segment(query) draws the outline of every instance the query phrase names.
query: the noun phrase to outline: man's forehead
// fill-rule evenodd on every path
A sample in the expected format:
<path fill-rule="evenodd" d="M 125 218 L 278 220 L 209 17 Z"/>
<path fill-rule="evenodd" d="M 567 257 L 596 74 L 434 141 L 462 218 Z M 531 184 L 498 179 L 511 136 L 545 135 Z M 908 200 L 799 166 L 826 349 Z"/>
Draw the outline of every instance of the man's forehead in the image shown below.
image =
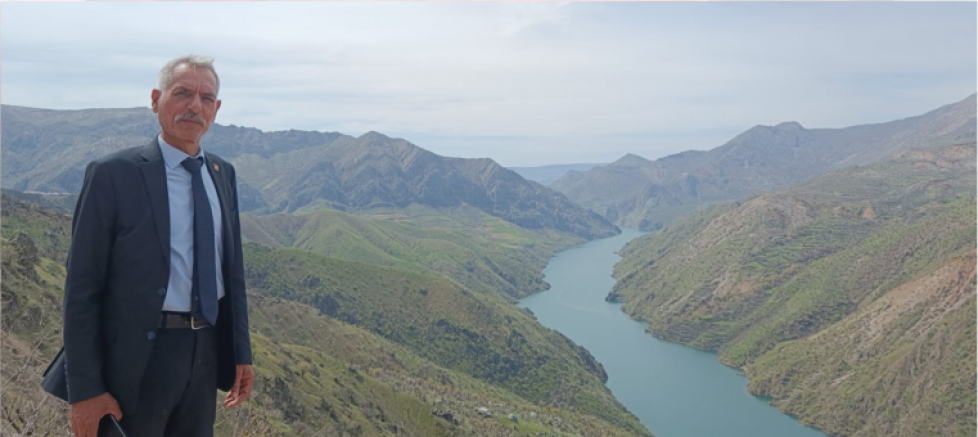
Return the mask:
<path fill-rule="evenodd" d="M 173 70 L 172 86 L 177 86 L 181 85 L 187 87 L 193 87 L 190 85 L 198 85 L 202 79 L 207 82 L 202 85 L 214 92 L 216 88 L 216 76 L 208 69 L 185 65 L 180 65 Z"/>

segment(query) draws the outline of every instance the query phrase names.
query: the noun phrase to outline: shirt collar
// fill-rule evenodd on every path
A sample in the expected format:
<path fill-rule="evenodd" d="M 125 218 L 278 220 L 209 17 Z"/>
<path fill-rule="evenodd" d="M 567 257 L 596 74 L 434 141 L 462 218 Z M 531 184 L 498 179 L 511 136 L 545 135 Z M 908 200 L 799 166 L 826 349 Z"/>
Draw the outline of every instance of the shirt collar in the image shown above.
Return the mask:
<path fill-rule="evenodd" d="M 191 156 L 180 150 L 170 145 L 163 140 L 162 135 L 158 135 L 158 141 L 166 166 L 171 169 L 177 169 L 186 158 Z M 200 158 L 205 156 L 201 145 L 198 149 L 198 153 L 196 157 Z"/>

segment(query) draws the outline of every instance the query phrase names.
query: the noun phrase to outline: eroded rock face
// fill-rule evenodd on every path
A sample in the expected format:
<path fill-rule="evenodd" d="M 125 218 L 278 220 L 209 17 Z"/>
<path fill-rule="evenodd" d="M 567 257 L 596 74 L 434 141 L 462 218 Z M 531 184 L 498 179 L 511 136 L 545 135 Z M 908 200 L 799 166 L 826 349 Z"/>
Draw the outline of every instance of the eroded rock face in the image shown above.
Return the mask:
<path fill-rule="evenodd" d="M 875 210 L 871 207 L 865 207 L 862 211 L 860 215 L 863 218 L 867 220 L 875 220 L 877 217 Z"/>
<path fill-rule="evenodd" d="M 460 425 L 460 419 L 456 418 L 454 413 L 451 408 L 443 410 L 437 409 L 431 409 L 431 414 L 437 417 L 439 417 L 455 425 Z"/>

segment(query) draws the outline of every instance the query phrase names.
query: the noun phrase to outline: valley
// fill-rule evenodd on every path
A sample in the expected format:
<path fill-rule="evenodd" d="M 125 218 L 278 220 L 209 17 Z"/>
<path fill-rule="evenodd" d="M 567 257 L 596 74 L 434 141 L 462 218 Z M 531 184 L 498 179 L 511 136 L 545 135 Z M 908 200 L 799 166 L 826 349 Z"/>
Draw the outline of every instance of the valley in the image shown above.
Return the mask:
<path fill-rule="evenodd" d="M 736 370 L 718 362 L 715 354 L 652 337 L 645 332 L 646 324 L 633 320 L 620 310 L 621 303 L 606 302 L 605 297 L 616 281 L 611 274 L 615 263 L 621 259 L 616 252 L 625 244 L 646 233 L 624 228 L 622 235 L 589 242 L 561 251 L 546 268 L 546 280 L 554 286 L 550 290 L 530 296 L 520 301 L 520 306 L 532 310 L 543 325 L 557 330 L 588 349 L 603 364 L 609 376 L 607 384 L 616 397 L 659 437 L 710 436 L 743 437 L 825 437 L 817 430 L 799 424 L 795 418 L 781 413 L 765 401 L 746 392 L 747 379 Z"/>
<path fill-rule="evenodd" d="M 221 435 L 414 435 L 418 436 L 465 435 L 523 436 L 526 432 L 543 432 L 553 435 L 651 435 L 603 386 L 604 370 L 587 351 L 557 333 L 541 327 L 532 317 L 499 297 L 471 291 L 453 280 L 435 275 L 332 258 L 297 249 L 268 247 L 251 243 L 246 248 L 246 273 L 249 282 L 255 362 L 259 374 L 252 407 L 218 415 Z M 62 432 L 67 425 L 66 406 L 39 390 L 40 374 L 60 346 L 60 303 L 71 216 L 3 196 L 4 407 L 3 427 L 37 434 Z M 487 408 L 494 416 L 484 418 L 476 409 Z"/>
<path fill-rule="evenodd" d="M 746 436 L 966 436 L 975 428 L 976 193 L 975 94 L 963 100 L 906 120 L 836 129 L 809 129 L 794 121 L 751 128 L 714 150 L 684 152 L 652 161 L 631 153 L 610 164 L 576 164 L 507 169 L 492 160 L 443 157 L 404 140 L 373 132 L 356 137 L 336 132 L 295 131 L 265 132 L 248 127 L 214 125 L 202 144 L 236 166 L 257 381 L 253 402 L 231 413 L 219 408 L 218 435 L 331 436 L 713 436 L 721 432 Z M 39 391 L 40 374 L 61 343 L 61 303 L 72 210 L 88 160 L 149 141 L 157 133 L 153 114 L 145 108 L 60 111 L 3 105 L 2 287 L 3 405 L 0 423 L 5 434 L 55 435 L 66 431 L 67 408 Z"/>

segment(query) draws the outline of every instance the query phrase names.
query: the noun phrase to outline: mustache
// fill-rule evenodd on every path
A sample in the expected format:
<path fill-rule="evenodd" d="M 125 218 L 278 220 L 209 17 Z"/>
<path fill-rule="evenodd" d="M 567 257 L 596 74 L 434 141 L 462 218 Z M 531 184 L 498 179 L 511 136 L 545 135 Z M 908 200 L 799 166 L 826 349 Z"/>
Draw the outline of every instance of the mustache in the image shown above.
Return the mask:
<path fill-rule="evenodd" d="M 202 117 L 197 114 L 186 112 L 179 115 L 175 117 L 174 121 L 190 120 L 198 123 L 202 125 L 206 125 L 206 123 Z"/>

